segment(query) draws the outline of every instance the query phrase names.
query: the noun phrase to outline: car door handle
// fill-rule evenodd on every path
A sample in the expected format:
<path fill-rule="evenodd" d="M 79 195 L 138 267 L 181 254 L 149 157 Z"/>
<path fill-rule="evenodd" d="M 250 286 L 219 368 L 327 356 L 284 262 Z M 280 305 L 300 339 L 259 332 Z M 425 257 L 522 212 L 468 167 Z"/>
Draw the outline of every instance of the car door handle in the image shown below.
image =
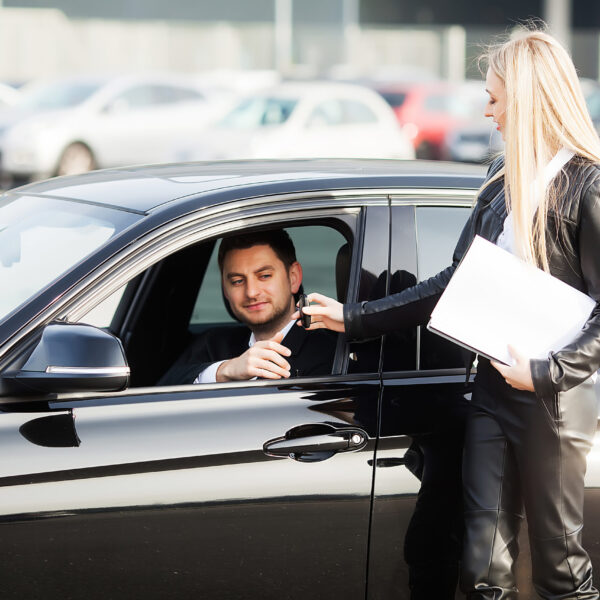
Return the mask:
<path fill-rule="evenodd" d="M 275 457 L 287 457 L 306 462 L 323 460 L 338 452 L 357 450 L 363 447 L 367 441 L 367 434 L 360 429 L 350 428 L 318 434 L 294 437 L 290 436 L 290 432 L 285 436 L 268 441 L 263 446 L 263 450 L 267 455 Z"/>

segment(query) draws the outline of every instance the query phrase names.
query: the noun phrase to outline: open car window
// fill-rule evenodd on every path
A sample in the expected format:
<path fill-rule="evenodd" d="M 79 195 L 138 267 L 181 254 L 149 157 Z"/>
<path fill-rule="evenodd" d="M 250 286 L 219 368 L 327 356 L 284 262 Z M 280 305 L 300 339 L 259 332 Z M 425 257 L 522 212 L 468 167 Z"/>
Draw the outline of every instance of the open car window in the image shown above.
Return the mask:
<path fill-rule="evenodd" d="M 156 264 L 106 298 L 79 321 L 110 329 L 123 343 L 131 370 L 131 387 L 159 384 L 177 385 L 173 383 L 161 383 L 161 378 L 195 340 L 225 325 L 240 326 L 226 310 L 221 291 L 221 279 L 217 258 L 220 239 L 213 238 L 201 242 L 177 252 Z M 286 228 L 295 246 L 297 258 L 303 269 L 303 288 L 306 293 L 316 291 L 332 297 L 345 296 L 349 277 L 350 261 L 340 261 L 340 255 L 350 253 L 351 245 L 346 236 L 329 224 L 305 224 Z"/>

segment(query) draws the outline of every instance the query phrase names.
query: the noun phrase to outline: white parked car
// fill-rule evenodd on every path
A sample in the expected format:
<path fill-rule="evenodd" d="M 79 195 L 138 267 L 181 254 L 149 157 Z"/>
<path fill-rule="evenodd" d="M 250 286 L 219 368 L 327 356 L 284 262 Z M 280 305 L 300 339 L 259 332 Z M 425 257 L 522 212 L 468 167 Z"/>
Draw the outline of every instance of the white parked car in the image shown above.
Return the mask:
<path fill-rule="evenodd" d="M 24 91 L 22 98 L 13 108 L 0 114 L 0 146 L 3 174 L 14 179 L 36 179 L 54 175 L 73 174 L 98 168 L 164 161 L 175 140 L 186 138 L 190 143 L 210 120 L 223 114 L 223 103 L 211 102 L 194 83 L 183 77 L 156 75 L 108 77 L 107 78 L 77 77 L 37 83 Z"/>
<path fill-rule="evenodd" d="M 20 99 L 21 93 L 18 89 L 9 84 L 0 82 L 0 109 L 2 110 L 11 107 L 17 103 Z"/>
<path fill-rule="evenodd" d="M 287 82 L 246 97 L 218 123 L 208 128 L 195 145 L 178 147 L 172 156 L 173 160 L 201 160 L 255 158 L 348 158 L 391 158 L 414 159 L 414 150 L 388 104 L 375 92 L 362 86 L 327 82 Z"/>

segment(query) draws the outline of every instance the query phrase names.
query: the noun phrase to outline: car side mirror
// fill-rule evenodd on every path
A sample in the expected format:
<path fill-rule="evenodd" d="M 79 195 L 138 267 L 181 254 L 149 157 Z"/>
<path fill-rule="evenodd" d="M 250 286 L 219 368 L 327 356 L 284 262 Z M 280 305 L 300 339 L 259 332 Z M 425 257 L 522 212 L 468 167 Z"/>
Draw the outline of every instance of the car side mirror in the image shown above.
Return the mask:
<path fill-rule="evenodd" d="M 130 372 L 120 340 L 108 332 L 89 325 L 60 323 L 51 323 L 44 328 L 41 338 L 20 370 L 7 373 L 2 378 L 18 393 L 58 393 L 96 391 L 120 391 L 128 386 Z"/>

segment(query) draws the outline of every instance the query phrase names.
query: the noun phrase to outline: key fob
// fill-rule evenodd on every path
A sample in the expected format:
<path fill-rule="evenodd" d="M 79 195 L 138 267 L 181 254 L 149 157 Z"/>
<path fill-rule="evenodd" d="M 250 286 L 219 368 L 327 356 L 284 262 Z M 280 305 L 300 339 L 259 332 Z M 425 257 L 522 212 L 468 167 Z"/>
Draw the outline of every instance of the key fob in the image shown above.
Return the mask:
<path fill-rule="evenodd" d="M 298 308 L 300 312 L 300 319 L 302 327 L 306 329 L 306 328 L 310 327 L 311 319 L 310 315 L 308 315 L 302 312 L 302 307 L 309 306 L 309 302 L 307 300 L 307 296 L 304 294 L 300 294 L 298 302 Z"/>

